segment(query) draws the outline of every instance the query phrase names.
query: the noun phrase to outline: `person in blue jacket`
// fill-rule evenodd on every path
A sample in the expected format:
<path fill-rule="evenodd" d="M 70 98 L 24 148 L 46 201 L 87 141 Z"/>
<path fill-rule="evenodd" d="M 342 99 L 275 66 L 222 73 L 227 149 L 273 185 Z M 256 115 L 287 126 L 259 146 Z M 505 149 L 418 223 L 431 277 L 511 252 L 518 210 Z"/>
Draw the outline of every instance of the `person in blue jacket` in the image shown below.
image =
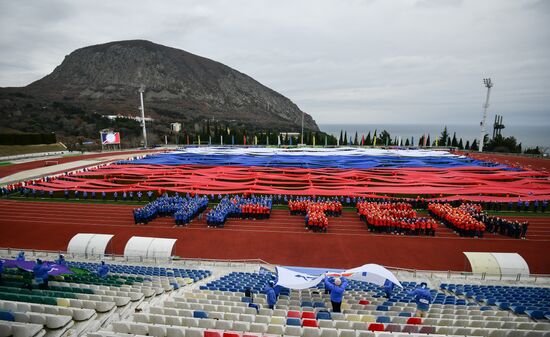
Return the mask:
<path fill-rule="evenodd" d="M 422 317 L 426 317 L 427 313 L 429 310 L 430 303 L 433 301 L 432 296 L 425 282 L 422 282 L 419 287 L 407 293 L 408 296 L 415 296 L 415 301 L 417 305 L 417 310 L 414 316 Z"/>
<path fill-rule="evenodd" d="M 56 262 L 55 263 L 59 265 L 66 266 L 66 261 L 63 254 L 60 254 L 58 259 L 54 261 Z"/>
<path fill-rule="evenodd" d="M 25 261 L 25 252 L 21 251 L 20 251 L 17 256 L 16 261 Z"/>
<path fill-rule="evenodd" d="M 330 292 L 330 296 L 333 312 L 337 312 L 337 313 L 341 312 L 341 305 L 345 289 L 348 284 L 348 280 L 344 277 L 340 278 L 338 277 L 333 279 L 325 276 L 324 282 L 326 287 Z"/>
<path fill-rule="evenodd" d="M 277 299 L 274 288 L 274 281 L 269 281 L 264 290 L 264 291 L 267 296 L 267 302 L 268 306 L 270 309 L 274 309 L 274 305 L 276 304 Z"/>
<path fill-rule="evenodd" d="M 98 275 L 103 278 L 104 278 L 108 275 L 109 271 L 110 270 L 108 265 L 105 264 L 105 261 L 101 261 L 101 264 L 98 270 Z"/>
<path fill-rule="evenodd" d="M 0 283 L 2 280 L 2 276 L 4 268 L 3 269 L 4 262 L 5 261 L 0 259 Z"/>
<path fill-rule="evenodd" d="M 33 272 L 36 283 L 38 284 L 40 289 L 47 289 L 48 287 L 48 272 L 52 269 L 40 259 L 37 259 L 36 264 L 33 268 Z"/>
<path fill-rule="evenodd" d="M 394 287 L 394 283 L 388 279 L 387 279 L 384 284 L 383 286 L 385 294 L 387 299 L 390 299 L 391 297 L 392 292 Z"/>

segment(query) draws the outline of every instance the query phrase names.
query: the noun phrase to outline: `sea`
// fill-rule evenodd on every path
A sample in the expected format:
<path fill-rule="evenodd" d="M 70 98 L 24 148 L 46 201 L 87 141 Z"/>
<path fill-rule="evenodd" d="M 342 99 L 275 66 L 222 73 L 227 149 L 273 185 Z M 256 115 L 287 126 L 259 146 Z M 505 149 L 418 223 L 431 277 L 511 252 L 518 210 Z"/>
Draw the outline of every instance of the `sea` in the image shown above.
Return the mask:
<path fill-rule="evenodd" d="M 439 137 L 445 126 L 440 124 L 324 124 L 320 123 L 319 128 L 323 131 L 333 135 L 338 138 L 341 131 L 347 132 L 347 136 L 354 138 L 357 131 L 359 140 L 364 134 L 365 138 L 370 131 L 373 136 L 375 129 L 378 134 L 384 130 L 388 131 L 393 139 L 401 137 L 404 143 L 407 137 L 410 141 L 412 136 L 416 146 L 421 136 L 425 134 L 429 134 L 432 141 Z M 550 125 L 507 125 L 501 132 L 503 137 L 514 136 L 519 144 L 521 143 L 523 149 L 539 146 L 540 147 L 550 147 Z M 458 125 L 447 125 L 447 129 L 451 139 L 456 131 L 457 141 L 462 137 L 464 145 L 469 140 L 471 144 L 474 139 L 479 139 L 480 133 L 480 125 L 456 124 Z M 487 134 L 492 137 L 493 130 L 491 124 L 488 128 Z"/>

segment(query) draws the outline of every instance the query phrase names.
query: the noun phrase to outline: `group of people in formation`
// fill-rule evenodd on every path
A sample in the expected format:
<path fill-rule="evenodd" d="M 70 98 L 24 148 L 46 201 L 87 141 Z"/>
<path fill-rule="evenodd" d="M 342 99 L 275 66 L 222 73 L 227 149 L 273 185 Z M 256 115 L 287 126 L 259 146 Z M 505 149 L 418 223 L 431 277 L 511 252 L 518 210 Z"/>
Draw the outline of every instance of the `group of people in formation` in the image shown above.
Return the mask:
<path fill-rule="evenodd" d="M 223 227 L 229 218 L 250 219 L 268 219 L 271 213 L 273 200 L 272 201 L 272 196 L 260 196 L 242 197 L 237 195 L 233 197 L 226 196 L 222 198 L 216 206 L 206 214 L 206 220 L 208 227 Z"/>
<path fill-rule="evenodd" d="M 177 225 L 180 226 L 188 224 L 193 219 L 207 208 L 208 204 L 208 197 L 200 197 L 197 195 L 193 197 L 189 196 L 182 197 L 177 193 L 171 197 L 167 194 L 165 194 L 159 198 L 147 204 L 143 207 L 134 209 L 133 213 L 135 224 L 146 224 L 158 217 L 169 216 L 173 216 Z"/>
<path fill-rule="evenodd" d="M 344 277 L 335 277 L 326 275 L 323 281 L 325 292 L 330 298 L 333 313 L 340 313 L 345 291 L 349 283 L 348 279 Z M 430 305 L 433 301 L 432 293 L 425 282 L 423 282 L 413 290 L 407 292 L 407 296 L 411 297 L 416 304 L 417 309 L 415 315 L 418 317 L 426 317 L 429 310 Z M 275 307 L 280 290 L 280 286 L 276 285 L 277 278 L 273 280 L 269 280 L 264 289 L 267 299 L 268 308 L 274 309 Z M 386 280 L 383 287 L 385 293 L 387 298 L 391 300 L 391 294 L 393 290 L 394 286 L 393 282 Z"/>
<path fill-rule="evenodd" d="M 484 223 L 473 216 L 471 212 L 473 212 L 481 209 L 481 205 L 463 204 L 458 207 L 454 207 L 448 204 L 434 203 L 428 204 L 428 211 L 431 216 L 442 221 L 445 225 L 457 233 L 461 236 L 470 237 L 483 237 L 486 227 Z"/>
<path fill-rule="evenodd" d="M 418 217 L 416 212 L 409 203 L 399 202 L 371 202 L 363 201 L 357 203 L 356 207 L 361 220 L 366 223 L 369 231 L 380 233 L 385 233 L 399 235 L 427 235 L 434 236 L 438 227 L 438 223 L 433 219 L 426 217 Z"/>
<path fill-rule="evenodd" d="M 342 204 L 337 197 L 331 198 L 323 198 L 313 199 L 310 197 L 300 197 L 288 201 L 288 205 L 289 209 L 291 215 L 306 215 L 309 209 L 313 206 L 317 208 L 328 216 L 340 216 L 342 212 Z"/>
<path fill-rule="evenodd" d="M 337 197 L 331 198 L 326 198 L 322 197 L 318 199 L 309 197 L 300 197 L 288 201 L 289 210 L 291 215 L 305 215 L 305 228 L 314 232 L 327 232 L 329 223 L 328 216 L 340 216 L 342 212 L 342 204 Z"/>

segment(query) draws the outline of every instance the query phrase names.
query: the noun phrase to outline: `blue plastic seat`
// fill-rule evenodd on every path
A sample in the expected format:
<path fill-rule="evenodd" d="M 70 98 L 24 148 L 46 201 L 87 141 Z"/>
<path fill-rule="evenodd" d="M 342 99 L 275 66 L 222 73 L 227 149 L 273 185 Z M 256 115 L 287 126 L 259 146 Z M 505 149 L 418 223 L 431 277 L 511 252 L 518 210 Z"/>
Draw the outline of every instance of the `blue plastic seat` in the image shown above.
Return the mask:
<path fill-rule="evenodd" d="M 532 319 L 539 320 L 545 318 L 544 312 L 540 310 L 526 310 L 525 313 Z"/>
<path fill-rule="evenodd" d="M 316 316 L 317 320 L 331 320 L 332 318 L 330 312 L 324 311 L 319 311 Z"/>
<path fill-rule="evenodd" d="M 388 306 L 382 305 L 378 305 L 380 306 L 377 306 L 376 310 L 379 311 L 389 311 L 389 310 Z"/>
<path fill-rule="evenodd" d="M 293 326 L 301 326 L 301 320 L 298 318 L 287 318 L 286 323 L 286 325 Z"/>
<path fill-rule="evenodd" d="M 386 316 L 378 316 L 376 320 L 377 323 L 390 323 L 391 320 L 390 317 Z"/>
<path fill-rule="evenodd" d="M 11 312 L 5 311 L 0 311 L 0 320 L 9 321 L 15 321 L 15 317 L 14 316 Z"/>
<path fill-rule="evenodd" d="M 196 318 L 208 318 L 208 314 L 206 312 L 202 311 L 194 311 L 193 313 L 193 317 Z"/>
<path fill-rule="evenodd" d="M 399 316 L 404 317 L 412 317 L 412 313 L 410 312 L 401 312 L 400 311 Z"/>

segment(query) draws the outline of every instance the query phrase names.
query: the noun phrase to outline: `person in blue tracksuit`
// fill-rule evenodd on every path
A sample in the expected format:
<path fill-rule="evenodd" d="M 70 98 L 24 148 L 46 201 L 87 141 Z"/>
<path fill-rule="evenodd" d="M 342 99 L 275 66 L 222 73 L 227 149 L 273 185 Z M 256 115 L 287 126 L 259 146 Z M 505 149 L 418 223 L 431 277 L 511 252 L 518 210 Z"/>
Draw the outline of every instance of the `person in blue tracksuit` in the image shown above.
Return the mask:
<path fill-rule="evenodd" d="M 17 256 L 16 259 L 16 261 L 25 261 L 25 252 L 21 251 L 20 251 Z"/>
<path fill-rule="evenodd" d="M 52 269 L 40 259 L 37 259 L 36 264 L 33 268 L 33 272 L 36 283 L 38 284 L 40 289 L 47 289 L 48 287 L 48 272 Z"/>
<path fill-rule="evenodd" d="M 274 305 L 276 304 L 277 299 L 274 288 L 274 281 L 269 281 L 264 290 L 265 295 L 266 293 L 267 298 L 267 302 L 268 306 L 270 309 L 274 309 Z"/>
<path fill-rule="evenodd" d="M 385 294 L 387 299 L 390 299 L 391 297 L 392 292 L 394 287 L 394 283 L 391 281 L 387 279 L 384 284 L 383 286 Z"/>
<path fill-rule="evenodd" d="M 333 312 L 341 312 L 341 305 L 345 289 L 348 284 L 348 280 L 344 277 L 340 278 L 335 278 L 333 279 L 325 276 L 324 282 L 326 287 L 330 292 L 330 296 Z"/>
<path fill-rule="evenodd" d="M 407 293 L 408 296 L 414 296 L 414 299 L 417 305 L 417 310 L 415 315 L 419 317 L 426 317 L 427 313 L 429 310 L 430 303 L 433 301 L 432 296 L 425 282 L 422 282 L 419 287 Z"/>
<path fill-rule="evenodd" d="M 106 265 L 104 261 L 101 261 L 101 264 L 98 270 L 98 274 L 101 278 L 105 278 L 108 275 L 109 271 L 110 270 L 108 265 Z"/>

